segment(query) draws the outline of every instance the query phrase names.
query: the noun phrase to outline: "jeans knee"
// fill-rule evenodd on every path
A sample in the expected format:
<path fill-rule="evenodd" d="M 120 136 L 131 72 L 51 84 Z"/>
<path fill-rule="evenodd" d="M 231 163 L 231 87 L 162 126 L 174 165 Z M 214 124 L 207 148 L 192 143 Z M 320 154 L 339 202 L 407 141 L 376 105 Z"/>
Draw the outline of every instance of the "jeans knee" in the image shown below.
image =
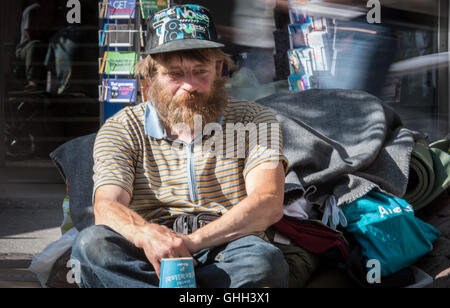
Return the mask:
<path fill-rule="evenodd" d="M 266 286 L 270 287 L 283 288 L 288 287 L 289 273 L 289 267 L 286 261 L 282 252 L 276 247 L 268 243 L 265 247 L 265 252 L 259 266 L 261 266 L 261 272 L 263 279 L 267 285 Z"/>
<path fill-rule="evenodd" d="M 107 252 L 108 241 L 107 240 L 108 235 L 111 231 L 107 228 L 103 226 L 99 226 L 95 225 L 87 228 L 80 232 L 75 241 L 72 247 L 72 257 L 82 262 L 93 263 L 100 263 L 102 259 L 102 254 L 104 256 Z"/>
<path fill-rule="evenodd" d="M 234 255 L 233 260 L 238 264 L 240 269 L 239 273 L 240 281 L 246 287 L 262 287 L 281 288 L 288 287 L 289 275 L 289 267 L 281 250 L 269 243 L 258 238 L 251 245 L 247 246 L 238 254 Z"/>

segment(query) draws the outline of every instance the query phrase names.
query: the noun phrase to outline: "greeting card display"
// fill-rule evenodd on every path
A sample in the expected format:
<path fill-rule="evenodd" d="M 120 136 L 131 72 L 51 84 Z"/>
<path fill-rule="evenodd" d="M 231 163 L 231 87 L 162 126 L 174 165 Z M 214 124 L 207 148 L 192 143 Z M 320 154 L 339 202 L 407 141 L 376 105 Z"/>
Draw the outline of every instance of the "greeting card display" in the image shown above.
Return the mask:
<path fill-rule="evenodd" d="M 103 86 L 101 92 L 100 90 L 102 96 L 101 100 L 112 103 L 130 103 L 135 102 L 136 98 L 136 80 L 132 79 L 105 79 L 102 83 Z"/>
<path fill-rule="evenodd" d="M 168 1 L 166 0 L 141 0 L 140 2 L 142 14 L 142 18 L 144 19 L 148 19 L 151 15 L 158 11 L 159 11 L 168 7 Z"/>
<path fill-rule="evenodd" d="M 100 18 L 113 19 L 131 19 L 135 18 L 136 0 L 105 0 L 100 4 L 99 15 Z"/>
<path fill-rule="evenodd" d="M 105 52 L 103 58 L 101 62 L 100 70 L 100 74 L 115 75 L 134 75 L 134 68 L 137 62 L 137 52 Z"/>

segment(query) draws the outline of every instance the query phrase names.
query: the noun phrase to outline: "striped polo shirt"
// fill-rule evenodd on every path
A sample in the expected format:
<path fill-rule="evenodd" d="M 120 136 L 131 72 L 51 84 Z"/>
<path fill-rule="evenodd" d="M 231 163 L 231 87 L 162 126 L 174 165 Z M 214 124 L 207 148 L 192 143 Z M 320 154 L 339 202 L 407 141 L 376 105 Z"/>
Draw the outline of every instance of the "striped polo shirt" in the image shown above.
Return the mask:
<path fill-rule="evenodd" d="M 149 102 L 126 108 L 107 120 L 98 133 L 94 149 L 94 193 L 101 185 L 118 185 L 127 191 L 131 197 L 129 207 L 149 222 L 161 224 L 171 224 L 177 215 L 203 212 L 224 213 L 246 197 L 245 178 L 249 171 L 260 164 L 270 162 L 276 165 L 282 161 L 286 171 L 288 162 L 282 153 L 282 140 L 280 127 L 274 115 L 264 107 L 255 103 L 230 99 L 225 107 L 223 115 L 217 123 L 210 123 L 198 132 L 194 131 L 194 140 L 189 144 L 169 137 L 158 116 L 156 109 Z"/>

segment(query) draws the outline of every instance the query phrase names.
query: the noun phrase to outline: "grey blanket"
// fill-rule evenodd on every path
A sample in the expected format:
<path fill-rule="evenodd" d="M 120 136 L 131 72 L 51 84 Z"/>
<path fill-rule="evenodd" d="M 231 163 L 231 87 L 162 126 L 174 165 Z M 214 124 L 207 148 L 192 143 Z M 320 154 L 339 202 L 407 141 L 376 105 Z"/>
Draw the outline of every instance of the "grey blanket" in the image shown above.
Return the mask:
<path fill-rule="evenodd" d="M 313 196 L 308 196 L 310 201 L 322 205 L 331 193 L 336 196 L 338 205 L 347 204 L 362 197 L 375 187 L 386 193 L 401 197 L 405 194 L 408 182 L 410 158 L 414 143 L 415 132 L 403 127 L 401 120 L 397 113 L 374 96 L 360 91 L 338 90 L 310 90 L 303 92 L 290 92 L 278 93 L 262 99 L 257 102 L 271 109 L 279 121 L 283 132 L 284 152 L 290 163 L 286 180 L 285 204 L 304 195 L 305 189 L 314 186 L 318 189 Z"/>

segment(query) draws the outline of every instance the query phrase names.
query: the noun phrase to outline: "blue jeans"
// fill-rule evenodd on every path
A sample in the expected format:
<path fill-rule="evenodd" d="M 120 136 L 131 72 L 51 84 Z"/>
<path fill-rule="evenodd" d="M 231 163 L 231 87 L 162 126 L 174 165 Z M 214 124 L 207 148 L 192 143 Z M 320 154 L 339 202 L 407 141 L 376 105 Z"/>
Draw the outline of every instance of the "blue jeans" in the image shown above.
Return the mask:
<path fill-rule="evenodd" d="M 246 236 L 222 246 L 203 250 L 193 255 L 198 264 L 195 270 L 197 287 L 202 288 L 272 287 L 288 287 L 289 270 L 288 265 L 279 249 L 256 236 Z M 81 282 L 78 286 L 97 288 L 102 287 L 117 288 L 115 287 L 140 288 L 158 287 L 159 280 L 151 264 L 147 259 L 143 251 L 122 236 L 106 226 L 92 226 L 82 231 L 73 246 L 72 251 L 72 258 L 81 262 Z"/>

